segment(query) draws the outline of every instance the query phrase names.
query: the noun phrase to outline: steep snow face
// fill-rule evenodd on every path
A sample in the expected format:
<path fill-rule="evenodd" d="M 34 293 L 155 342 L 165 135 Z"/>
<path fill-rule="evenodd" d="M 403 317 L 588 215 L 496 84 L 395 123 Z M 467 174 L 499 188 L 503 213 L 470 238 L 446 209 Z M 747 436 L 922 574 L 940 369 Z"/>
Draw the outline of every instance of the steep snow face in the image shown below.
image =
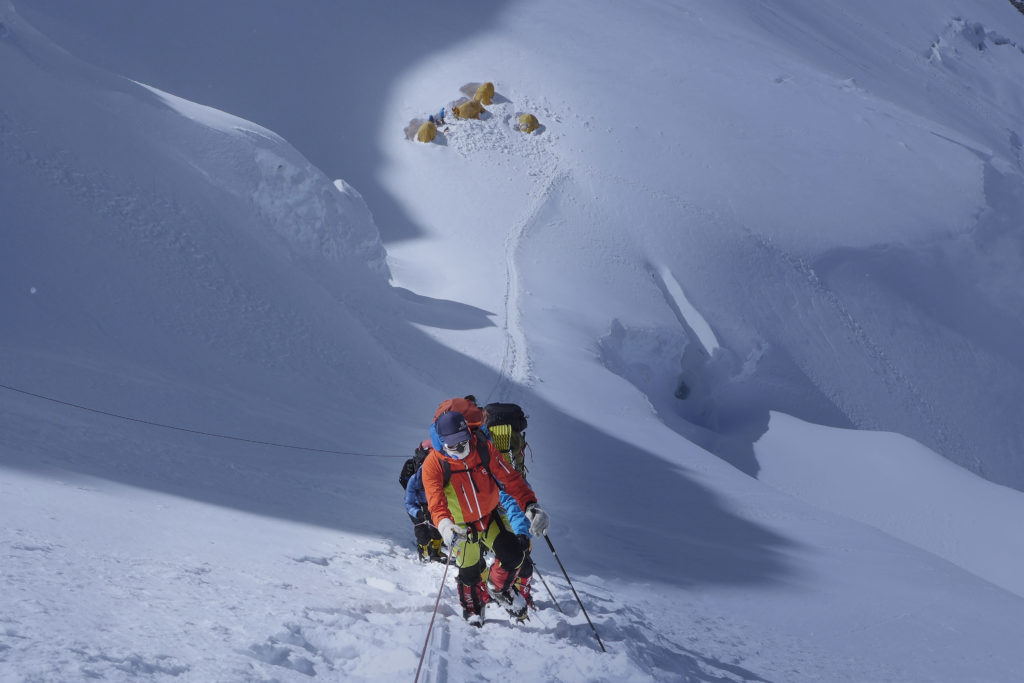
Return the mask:
<path fill-rule="evenodd" d="M 68 13 L 40 0 L 25 8 L 82 51 L 123 73 L 141 73 L 229 109 L 239 107 L 333 169 L 346 167 L 345 179 L 369 199 L 406 287 L 443 298 L 461 289 L 440 276 L 413 273 L 417 257 L 397 246 L 409 238 L 431 240 L 441 228 L 481 219 L 461 199 L 469 186 L 495 214 L 541 221 L 546 201 L 557 210 L 558 230 L 536 229 L 517 255 L 530 266 L 516 284 L 521 290 L 552 288 L 544 303 L 571 318 L 579 303 L 561 295 L 567 282 L 609 304 L 583 328 L 570 323 L 582 346 L 592 348 L 621 326 L 626 339 L 674 338 L 649 362 L 651 376 L 679 367 L 656 388 L 630 376 L 665 418 L 692 423 L 709 439 L 748 441 L 763 429 L 772 408 L 824 423 L 892 430 L 907 434 L 993 480 L 1024 487 L 1020 431 L 1011 425 L 1024 404 L 1021 349 L 1004 342 L 1022 332 L 1024 255 L 1015 221 L 1023 209 L 1019 74 L 1024 57 L 1020 14 L 1007 2 L 724 3 L 645 3 L 641 14 L 614 7 L 600 15 L 615 31 L 578 19 L 593 8 L 573 1 L 552 9 L 527 0 L 500 12 L 482 8 L 388 28 L 392 50 L 374 51 L 366 30 L 335 14 L 289 13 L 274 38 L 282 44 L 302 35 L 302 48 L 278 56 L 286 66 L 253 71 L 268 58 L 261 26 L 278 11 L 272 4 L 250 3 L 234 22 L 219 14 L 202 21 L 203 3 L 178 5 L 172 16 L 118 12 L 117 24 L 85 4 Z M 456 98 L 460 84 L 496 78 L 509 106 L 502 117 L 532 110 L 545 126 L 538 139 L 506 139 L 486 131 L 448 143 L 461 154 L 490 156 L 498 166 L 466 179 L 457 163 L 433 153 L 419 172 L 434 180 L 427 191 L 396 180 L 417 162 L 383 150 L 404 142 L 400 132 L 414 116 L 424 117 Z M 673 281 L 718 339 L 721 349 L 704 360 L 690 340 L 698 324 L 682 321 L 664 283 Z M 484 347 L 482 360 L 500 365 L 504 340 L 484 332 L 445 342 L 462 351 Z M 229 55 L 215 57 L 209 48 L 227 25 L 240 29 Z M 339 77 L 338 65 L 372 52 L 373 62 Z M 687 402 L 673 398 L 680 381 L 695 388 Z M 406 50 L 421 41 L 438 49 L 425 55 Z M 460 238 L 477 245 L 489 239 L 486 231 Z M 374 12 L 360 10 L 370 26 L 382 21 Z M 569 267 L 558 258 L 569 250 L 578 260 Z M 444 178 L 461 178 L 450 195 Z M 550 30 L 534 30 L 540 13 Z"/>
<path fill-rule="evenodd" d="M 1024 347 L 1008 342 L 1021 334 L 1024 242 L 1017 226 L 1024 209 L 1019 72 L 1023 65 L 1021 16 L 1005 3 L 972 4 L 969 15 L 961 3 L 784 3 L 649 4 L 659 24 L 612 7 L 603 17 L 615 30 L 576 26 L 585 2 L 544 10 L 550 33 L 530 33 L 531 3 L 504 14 L 500 31 L 474 38 L 414 69 L 397 85 L 382 143 L 394 148 L 388 182 L 405 207 L 429 227 L 466 220 L 452 204 L 467 190 L 495 209 L 477 222 L 484 234 L 505 215 L 516 225 L 517 286 L 526 338 L 558 328 L 572 349 L 596 349 L 600 360 L 643 392 L 665 422 L 752 473 L 758 471 L 748 444 L 766 429 L 771 408 L 824 424 L 903 432 L 994 481 L 1024 488 L 1023 434 L 1012 417 L 1024 408 Z M 428 150 L 399 149 L 401 125 L 453 99 L 469 60 L 474 74 L 526 74 L 497 81 L 501 100 L 489 120 L 458 125 L 444 142 L 447 150 L 493 168 L 484 181 L 477 166 Z M 502 133 L 520 111 L 536 112 L 545 128 L 537 139 L 508 138 Z M 532 372 L 549 383 L 568 359 L 548 348 L 533 349 Z M 417 173 L 435 176 L 436 209 L 423 207 L 424 197 L 404 193 L 405 178 Z M 546 37 L 580 32 L 582 40 L 550 44 Z M 391 255 L 406 261 L 400 246 Z"/>
<path fill-rule="evenodd" d="M 797 425 L 793 417 L 772 413 L 770 430 L 754 445 L 762 468 L 758 478 L 817 506 L 866 523 L 946 559 L 1005 589 L 1024 597 L 1024 581 L 1016 570 L 1016 558 L 1024 555 L 1024 541 L 1015 530 L 1024 500 L 1019 492 L 972 475 L 902 435 L 862 431 L 845 432 L 840 439 L 837 430 L 819 426 Z M 979 519 L 987 520 L 981 528 L 976 525 Z"/>
<path fill-rule="evenodd" d="M 102 6 L 46 0 L 16 1 L 18 9 L 53 40 L 77 56 L 100 67 L 172 93 L 254 121 L 282 135 L 330 178 L 346 178 L 366 199 L 382 232 L 391 240 L 415 236 L 422 227 L 411 220 L 380 187 L 380 156 L 374 133 L 395 75 L 489 25 L 504 7 L 486 2 L 463 6 L 459 11 L 427 13 L 408 0 L 391 4 L 392 12 L 380 13 L 373 0 L 293 5 L 286 9 L 278 2 L 262 0 L 223 0 L 212 8 L 204 0 L 184 0 L 178 4 L 141 6 L 133 0 L 109 0 Z"/>
<path fill-rule="evenodd" d="M 225 113 L 140 84 L 161 99 L 173 111 L 152 124 L 176 142 L 172 152 L 189 164 L 212 185 L 225 191 L 253 209 L 261 227 L 267 227 L 297 259 L 317 259 L 341 266 L 348 264 L 363 264 L 387 276 L 383 246 L 369 210 L 359 193 L 343 181 L 334 186 L 326 182 L 324 175 L 277 135 L 259 126 Z"/>
<path fill-rule="evenodd" d="M 245 366 L 275 367 L 285 376 L 310 363 L 338 368 L 354 362 L 338 335 L 325 332 L 337 326 L 359 334 L 362 289 L 386 287 L 388 275 L 381 241 L 365 203 L 351 187 L 338 188 L 280 137 L 257 125 L 88 67 L 42 38 L 8 7 L 3 11 L 2 76 L 18 101 L 7 101 L 0 120 L 5 230 L 0 269 L 7 295 L 2 303 L 8 351 L 4 363 L 8 378 L 41 377 L 25 357 L 50 357 L 72 374 L 99 362 L 121 382 L 134 383 L 128 364 L 156 373 L 191 374 L 200 385 L 217 376 L 260 383 Z M 317 302 L 334 301 L 333 320 L 325 319 Z M 251 268 L 268 276 L 258 282 L 245 274 Z M 291 277 L 296 268 L 307 274 L 308 282 Z M 219 319 L 216 329 L 204 323 Z"/>
<path fill-rule="evenodd" d="M 833 8 L 789 2 L 751 10 L 751 17 L 797 55 L 833 74 L 848 76 L 865 104 L 853 107 L 860 123 L 876 129 L 872 137 L 902 147 L 907 154 L 877 175 L 889 186 L 885 191 L 866 193 L 863 200 L 885 209 L 887 235 L 861 246 L 836 244 L 807 258 L 807 272 L 817 279 L 856 343 L 834 342 L 839 353 L 833 362 L 850 367 L 839 378 L 826 358 L 803 357 L 799 362 L 860 427 L 893 429 L 909 434 L 990 479 L 1020 488 L 1024 483 L 1024 464 L 1017 455 L 1024 444 L 1020 430 L 1011 426 L 1024 403 L 1021 348 L 1006 341 L 1023 333 L 1024 303 L 1019 277 L 1024 267 L 1024 244 L 1017 226 L 1024 207 L 1024 170 L 1020 150 L 1020 122 L 1024 106 L 1016 75 L 1024 65 L 1020 17 L 1005 3 L 984 3 L 965 8 L 956 3 L 935 3 L 922 15 L 908 3 L 891 7 L 871 2 Z M 939 215 L 916 211 L 921 206 L 946 207 Z M 836 183 L 859 184 L 842 177 L 830 176 Z"/>

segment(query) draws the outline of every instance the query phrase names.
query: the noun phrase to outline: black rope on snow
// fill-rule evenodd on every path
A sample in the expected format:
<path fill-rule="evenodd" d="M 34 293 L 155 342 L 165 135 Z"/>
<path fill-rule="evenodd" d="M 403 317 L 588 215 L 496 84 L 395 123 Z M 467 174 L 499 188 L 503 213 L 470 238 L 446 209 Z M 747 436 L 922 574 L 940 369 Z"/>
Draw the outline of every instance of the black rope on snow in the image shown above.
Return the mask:
<path fill-rule="evenodd" d="M 365 457 L 405 458 L 405 455 L 374 454 L 316 448 L 239 437 L 209 432 L 165 424 L 118 414 L 85 406 L 16 388 L 0 383 L 0 388 L 21 394 L 89 412 L 119 419 L 156 427 L 198 435 L 273 447 L 329 454 Z"/>

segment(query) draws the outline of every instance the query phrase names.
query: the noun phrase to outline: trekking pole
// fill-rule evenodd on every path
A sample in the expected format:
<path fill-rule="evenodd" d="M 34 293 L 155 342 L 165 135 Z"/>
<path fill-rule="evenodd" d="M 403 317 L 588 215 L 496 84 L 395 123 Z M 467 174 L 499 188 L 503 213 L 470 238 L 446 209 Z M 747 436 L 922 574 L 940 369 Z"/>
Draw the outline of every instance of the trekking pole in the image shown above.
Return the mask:
<path fill-rule="evenodd" d="M 574 587 L 548 535 L 544 534 L 546 540 L 549 547 L 561 569 L 572 591 L 584 614 L 601 648 L 602 652 L 607 652 L 587 612 Z"/>
<path fill-rule="evenodd" d="M 446 562 L 441 584 L 435 603 L 430 624 L 429 624 L 426 637 L 414 680 L 414 683 L 418 682 L 431 634 L 432 628 L 434 624 L 439 604 L 445 583 L 448 571 L 454 551 L 449 553 L 447 562 Z"/>
<path fill-rule="evenodd" d="M 534 563 L 534 574 L 540 579 L 552 600 L 556 606 L 559 611 L 564 614 L 564 610 L 560 606 L 546 582 Z"/>

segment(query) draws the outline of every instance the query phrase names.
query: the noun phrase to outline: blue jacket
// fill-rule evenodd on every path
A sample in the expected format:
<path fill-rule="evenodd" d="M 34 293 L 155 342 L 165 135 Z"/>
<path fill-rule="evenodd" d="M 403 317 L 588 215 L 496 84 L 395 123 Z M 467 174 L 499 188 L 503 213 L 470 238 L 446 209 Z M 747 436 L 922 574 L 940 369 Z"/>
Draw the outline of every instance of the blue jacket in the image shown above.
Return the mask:
<path fill-rule="evenodd" d="M 405 499 L 405 505 L 408 513 L 414 517 L 418 514 L 419 508 L 427 506 L 427 500 L 421 476 L 422 472 L 422 468 L 414 473 L 407 483 Z"/>
<path fill-rule="evenodd" d="M 530 536 L 530 525 L 519 505 L 513 497 L 501 490 L 499 497 L 514 532 L 518 535 L 525 535 Z"/>

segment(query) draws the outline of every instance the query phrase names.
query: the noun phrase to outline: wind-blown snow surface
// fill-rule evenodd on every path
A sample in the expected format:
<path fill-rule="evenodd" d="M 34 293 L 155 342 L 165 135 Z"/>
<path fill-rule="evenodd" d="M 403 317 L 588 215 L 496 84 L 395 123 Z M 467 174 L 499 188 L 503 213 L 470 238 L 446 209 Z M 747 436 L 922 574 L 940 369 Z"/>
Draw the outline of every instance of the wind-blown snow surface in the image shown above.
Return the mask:
<path fill-rule="evenodd" d="M 463 393 L 524 403 L 530 413 L 531 481 L 552 517 L 552 539 L 609 652 L 603 654 L 550 553 L 538 538 L 535 556 L 564 614 L 539 585 L 540 610 L 524 628 L 495 621 L 479 632 L 463 624 L 449 578 L 424 661 L 422 680 L 1007 681 L 1018 678 L 1024 548 L 1012 525 L 1024 514 L 1022 446 L 1022 173 L 1024 18 L 1005 1 L 517 3 L 432 12 L 388 3 L 282 6 L 274 2 L 59 3 L 0 3 L 0 288 L 0 512 L 0 680 L 394 680 L 414 677 L 444 568 L 416 564 L 395 476 L 442 398 Z M 494 80 L 499 96 L 481 121 L 452 122 L 433 145 L 408 142 L 401 132 L 481 80 Z M 536 113 L 543 127 L 530 137 L 512 129 L 518 112 Z"/>

